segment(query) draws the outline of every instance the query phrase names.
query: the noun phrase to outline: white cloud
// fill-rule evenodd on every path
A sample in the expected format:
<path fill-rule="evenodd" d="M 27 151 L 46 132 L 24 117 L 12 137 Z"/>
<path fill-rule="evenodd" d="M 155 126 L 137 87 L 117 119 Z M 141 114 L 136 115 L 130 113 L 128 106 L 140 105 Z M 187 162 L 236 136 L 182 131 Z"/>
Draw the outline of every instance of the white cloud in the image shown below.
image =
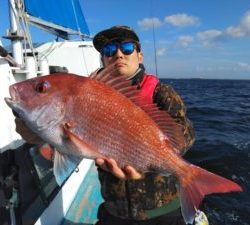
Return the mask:
<path fill-rule="evenodd" d="M 183 13 L 184 14 L 175 14 L 170 16 L 166 16 L 164 20 L 164 22 L 168 23 L 174 26 L 191 26 L 199 24 L 199 19 L 196 17 L 188 15 Z"/>
<path fill-rule="evenodd" d="M 202 42 L 204 46 L 209 46 L 213 45 L 214 41 L 218 40 L 219 38 L 223 36 L 223 32 L 222 31 L 213 29 L 214 30 L 209 30 L 202 32 L 198 32 L 197 35 L 198 39 Z"/>
<path fill-rule="evenodd" d="M 228 34 L 228 35 L 233 37 L 240 38 L 245 36 L 245 31 L 240 28 L 239 26 L 237 27 L 236 27 L 231 26 L 226 29 L 226 34 Z"/>
<path fill-rule="evenodd" d="M 153 26 L 155 27 L 159 27 L 163 24 L 160 20 L 160 19 L 155 17 L 153 18 L 145 18 L 141 20 L 138 21 L 138 26 L 144 30 L 147 30 L 153 27 Z"/>
<path fill-rule="evenodd" d="M 193 41 L 193 37 L 192 36 L 184 35 L 186 36 L 182 36 L 178 37 L 178 41 L 177 42 L 179 46 L 187 48 L 185 47 L 188 47 Z"/>
<path fill-rule="evenodd" d="M 230 36 L 233 37 L 240 38 L 245 37 L 249 37 L 250 35 L 250 11 L 247 11 L 243 17 L 242 18 L 239 24 L 235 26 L 231 26 L 226 29 L 225 33 Z"/>
<path fill-rule="evenodd" d="M 166 48 L 158 48 L 156 51 L 156 55 L 159 56 L 163 56 L 165 54 L 166 50 Z"/>
<path fill-rule="evenodd" d="M 166 16 L 163 21 L 156 17 L 149 18 L 145 18 L 137 22 L 138 25 L 141 29 L 146 30 L 151 29 L 153 26 L 157 28 L 158 27 L 162 26 L 165 23 L 172 24 L 170 25 L 177 26 L 191 26 L 199 24 L 199 19 L 196 17 L 188 15 L 183 13 L 184 14 L 175 14 L 170 16 Z"/>
<path fill-rule="evenodd" d="M 216 41 L 223 40 L 224 40 L 227 38 L 237 38 L 250 37 L 250 10 L 248 11 L 247 11 L 240 21 L 238 25 L 234 26 L 230 26 L 228 27 L 223 31 L 218 30 L 214 29 L 201 32 L 198 32 L 197 35 L 198 39 L 202 42 L 204 46 L 212 46 L 214 45 Z"/>
<path fill-rule="evenodd" d="M 237 63 L 238 67 L 244 71 L 249 72 L 250 72 L 250 64 L 241 62 Z"/>
<path fill-rule="evenodd" d="M 198 38 L 203 41 L 215 39 L 219 37 L 223 34 L 222 31 L 218 30 L 214 30 L 216 29 L 212 30 L 208 30 L 203 32 L 198 32 L 197 35 Z"/>

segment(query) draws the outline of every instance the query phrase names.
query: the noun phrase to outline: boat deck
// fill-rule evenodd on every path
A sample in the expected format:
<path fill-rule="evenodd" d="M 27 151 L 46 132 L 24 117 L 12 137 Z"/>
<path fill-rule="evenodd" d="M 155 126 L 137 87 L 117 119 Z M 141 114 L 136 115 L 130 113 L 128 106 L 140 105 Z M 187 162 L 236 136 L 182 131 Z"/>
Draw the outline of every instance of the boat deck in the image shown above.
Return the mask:
<path fill-rule="evenodd" d="M 102 199 L 100 192 L 100 185 L 99 183 L 97 171 L 95 165 L 93 164 L 90 169 L 88 173 L 80 186 L 76 196 L 71 205 L 62 223 L 62 225 L 87 225 L 94 224 L 96 220 L 97 212 L 98 207 L 103 200 Z"/>
<path fill-rule="evenodd" d="M 21 224 L 30 225 L 34 224 L 39 225 L 49 225 L 53 224 L 62 225 L 87 225 L 94 224 L 96 221 L 98 207 L 103 200 L 100 193 L 100 186 L 96 166 L 92 160 L 85 160 L 80 163 L 77 171 L 76 169 L 62 187 L 59 187 L 56 182 L 53 172 L 53 162 L 45 159 L 41 156 L 35 147 L 29 145 L 25 145 L 17 151 L 8 151 L 4 154 L 0 154 L 0 181 L 4 178 L 4 182 L 6 177 L 1 176 L 4 171 L 2 167 L 10 164 L 8 159 L 13 157 L 13 161 L 11 167 L 13 163 L 13 168 L 18 166 L 19 170 L 16 170 L 18 175 L 16 180 L 16 178 L 12 180 L 7 175 L 6 179 L 9 179 L 14 184 L 18 183 L 19 190 L 16 192 L 22 201 L 18 208 L 14 208 L 14 209 L 20 217 L 14 217 L 16 224 Z M 0 182 L 0 224 L 3 225 L 7 225 L 9 218 L 9 209 L 2 207 L 3 203 L 9 203 L 3 194 L 3 189 Z M 10 200 L 15 200 L 11 198 Z"/>

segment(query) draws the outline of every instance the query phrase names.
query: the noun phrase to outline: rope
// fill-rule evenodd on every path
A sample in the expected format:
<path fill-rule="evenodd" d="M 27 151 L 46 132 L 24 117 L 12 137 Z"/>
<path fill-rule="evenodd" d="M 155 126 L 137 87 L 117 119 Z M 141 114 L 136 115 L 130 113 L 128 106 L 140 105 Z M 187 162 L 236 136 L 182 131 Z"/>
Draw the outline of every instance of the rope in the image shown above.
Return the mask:
<path fill-rule="evenodd" d="M 17 5 L 18 13 L 20 17 L 22 22 L 22 26 L 24 33 L 25 36 L 24 41 L 24 47 L 25 57 L 27 57 L 27 43 L 28 42 L 30 50 L 31 50 L 32 54 L 35 59 L 35 65 L 36 69 L 38 68 L 37 63 L 37 61 L 35 53 L 35 49 L 34 49 L 32 40 L 28 24 L 28 21 L 27 16 L 24 10 L 24 4 L 23 0 L 17 0 Z M 17 20 L 18 22 L 20 21 L 18 20 Z M 27 39 L 27 41 L 26 43 L 26 39 Z"/>
<path fill-rule="evenodd" d="M 76 14 L 74 2 L 73 1 L 75 0 L 71 0 L 72 6 L 74 13 L 74 15 L 77 27 L 78 31 L 78 34 L 81 38 L 81 34 L 80 36 L 81 32 L 78 20 Z"/>

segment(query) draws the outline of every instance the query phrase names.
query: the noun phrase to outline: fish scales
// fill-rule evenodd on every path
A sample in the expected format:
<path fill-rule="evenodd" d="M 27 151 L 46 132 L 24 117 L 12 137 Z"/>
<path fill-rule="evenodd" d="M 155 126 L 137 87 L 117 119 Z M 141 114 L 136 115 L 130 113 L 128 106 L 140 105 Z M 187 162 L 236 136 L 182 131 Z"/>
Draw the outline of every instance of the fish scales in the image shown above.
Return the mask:
<path fill-rule="evenodd" d="M 141 122 L 142 114 L 145 114 L 139 109 L 133 109 L 132 114 L 130 108 L 134 106 L 129 101 L 121 102 L 115 109 L 121 113 L 115 115 L 111 113 L 114 109 L 113 103 L 109 101 L 105 101 L 107 97 L 103 92 L 102 95 L 92 96 L 91 100 L 98 99 L 95 103 L 99 106 L 94 110 L 98 117 L 92 117 L 92 110 L 87 110 L 84 114 L 87 121 L 91 121 L 91 124 L 95 122 L 95 126 L 88 126 L 94 131 L 90 139 L 95 147 L 101 150 L 105 154 L 109 153 L 110 157 L 117 158 L 117 155 L 122 156 L 121 161 L 118 157 L 118 162 L 123 166 L 136 163 L 138 170 L 145 170 L 145 164 L 152 167 L 163 158 L 157 157 L 155 157 L 157 152 L 161 149 L 162 144 L 155 134 L 160 132 L 157 127 L 150 118 Z M 86 98 L 82 97 L 82 102 L 89 102 L 89 94 Z M 141 154 L 139 153 L 145 151 L 147 148 L 147 155 Z M 90 129 L 85 131 L 90 135 Z M 109 136 L 105 135 L 104 131 L 110 134 Z M 108 93 L 109 97 L 112 98 L 111 93 Z M 132 121 L 130 118 L 137 117 Z M 130 151 L 133 149 L 137 149 L 137 151 Z M 126 108 L 123 104 L 127 104 Z M 115 126 L 114 125 L 114 121 L 116 121 Z M 154 144 L 158 141 L 157 145 Z"/>
<path fill-rule="evenodd" d="M 142 145 L 141 140 L 145 137 L 145 133 L 149 133 L 146 135 L 152 137 L 155 132 L 148 129 L 148 127 L 153 127 L 155 129 L 152 125 L 149 124 L 149 126 L 146 124 L 142 127 L 140 123 L 134 123 L 129 116 L 130 110 L 124 110 L 124 107 L 119 107 L 122 109 L 115 109 L 122 112 L 120 115 L 116 114 L 117 118 L 111 113 L 114 107 L 112 103 L 106 101 L 104 96 L 97 95 L 96 97 L 91 96 L 91 100 L 93 103 L 93 99 L 97 99 L 101 98 L 103 101 L 94 101 L 97 106 L 98 103 L 98 107 L 94 109 L 94 114 L 99 116 L 92 116 L 93 111 L 89 110 L 85 111 L 84 114 L 89 124 L 95 124 L 94 128 L 93 130 L 93 125 L 89 125 L 89 130 L 87 128 L 85 132 L 92 136 L 88 139 L 92 140 L 92 144 L 98 148 L 111 153 L 112 154 L 111 150 L 116 155 L 111 155 L 111 157 L 117 156 L 117 154 L 122 155 L 128 157 L 126 163 L 132 164 L 132 161 L 128 161 L 131 157 L 131 149 L 135 148 L 139 151 L 143 151 L 147 149 L 152 149 L 152 146 L 149 147 L 149 141 L 145 142 Z M 82 98 L 82 102 L 86 102 L 89 101 L 89 94 L 86 98 Z M 138 154 L 133 157 L 133 161 L 139 159 Z M 134 115 L 139 114 L 139 118 L 141 112 L 134 111 Z M 107 138 L 107 135 L 103 134 L 104 131 L 110 134 Z M 140 164 L 144 161 L 145 163 L 145 157 L 143 161 L 142 158 Z M 148 159 L 152 160 L 153 157 L 148 157 Z M 116 127 L 114 127 L 114 121 L 118 121 L 115 123 Z M 153 149 L 152 152 L 156 152 L 156 149 Z M 142 135 L 134 135 L 138 133 Z M 153 166 L 153 161 L 150 162 Z M 151 124 L 153 122 L 149 120 Z M 145 126 L 147 129 L 144 129 Z M 90 132 L 92 129 L 92 133 Z"/>

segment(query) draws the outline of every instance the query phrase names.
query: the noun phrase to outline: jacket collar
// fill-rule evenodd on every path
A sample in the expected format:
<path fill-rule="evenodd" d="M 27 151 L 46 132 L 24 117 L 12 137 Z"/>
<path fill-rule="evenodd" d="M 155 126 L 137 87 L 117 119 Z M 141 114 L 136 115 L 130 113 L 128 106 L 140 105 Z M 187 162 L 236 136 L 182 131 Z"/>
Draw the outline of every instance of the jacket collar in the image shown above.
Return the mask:
<path fill-rule="evenodd" d="M 143 64 L 139 64 L 139 66 L 135 73 L 127 79 L 132 80 L 132 85 L 136 85 L 140 84 L 143 79 L 145 71 L 145 68 Z"/>

